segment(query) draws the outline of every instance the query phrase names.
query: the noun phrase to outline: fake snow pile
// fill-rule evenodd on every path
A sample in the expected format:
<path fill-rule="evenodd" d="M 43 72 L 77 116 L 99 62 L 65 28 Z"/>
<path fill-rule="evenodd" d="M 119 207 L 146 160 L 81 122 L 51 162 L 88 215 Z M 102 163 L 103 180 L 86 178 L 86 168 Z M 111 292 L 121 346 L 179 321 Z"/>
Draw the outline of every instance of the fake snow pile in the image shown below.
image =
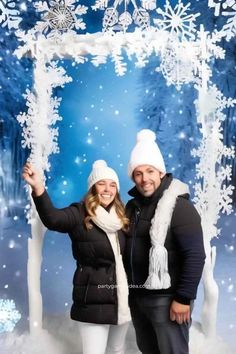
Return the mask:
<path fill-rule="evenodd" d="M 206 338 L 202 332 L 199 324 L 198 323 L 194 323 L 191 328 L 190 333 L 190 354 L 236 354 L 236 349 L 231 348 L 228 344 L 224 342 L 222 338 L 218 337 L 212 338 Z"/>
<path fill-rule="evenodd" d="M 82 354 L 81 339 L 78 330 L 77 322 L 72 321 L 68 318 L 50 318 L 45 321 L 45 326 L 48 330 L 44 330 L 40 333 L 31 336 L 27 334 L 18 335 L 16 332 L 2 335 L 0 337 L 0 342 L 1 354 L 40 354 L 44 353 L 53 354 Z M 231 348 L 220 338 L 207 339 L 202 333 L 198 324 L 194 323 L 191 328 L 190 335 L 190 354 L 236 354 L 236 350 Z M 140 353 L 137 348 L 133 326 L 130 326 L 126 342 L 126 354 L 136 354 Z"/>

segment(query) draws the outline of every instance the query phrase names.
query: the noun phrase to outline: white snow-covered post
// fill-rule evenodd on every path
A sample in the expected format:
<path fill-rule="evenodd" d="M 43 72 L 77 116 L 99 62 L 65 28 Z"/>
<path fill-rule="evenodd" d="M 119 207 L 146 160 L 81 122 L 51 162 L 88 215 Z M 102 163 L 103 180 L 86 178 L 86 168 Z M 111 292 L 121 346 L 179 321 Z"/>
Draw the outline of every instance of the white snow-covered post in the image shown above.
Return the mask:
<path fill-rule="evenodd" d="M 197 119 L 201 126 L 202 140 L 200 145 L 203 149 L 200 154 L 200 161 L 197 170 L 200 174 L 196 176 L 201 179 L 201 186 L 197 186 L 202 189 L 204 201 L 200 206 L 197 199 L 197 207 L 201 217 L 204 240 L 204 245 L 206 257 L 202 278 L 204 293 L 204 297 L 202 307 L 201 320 L 202 332 L 208 337 L 212 337 L 216 335 L 217 312 L 219 292 L 218 286 L 214 278 L 214 270 L 216 258 L 216 247 L 211 247 L 211 239 L 217 236 L 217 230 L 215 226 L 217 222 L 219 211 L 214 202 L 213 203 L 215 188 L 222 188 L 216 185 L 216 164 L 218 159 L 218 155 L 214 153 L 215 146 L 218 146 L 219 142 L 216 136 L 211 133 L 214 125 L 216 107 L 213 105 L 212 109 L 208 110 L 208 106 L 206 100 L 208 87 L 209 75 L 206 62 L 207 56 L 207 37 L 202 25 L 200 31 L 201 55 L 201 85 L 199 88 L 199 93 L 197 105 Z M 196 199 L 198 196 L 196 189 Z"/>
<path fill-rule="evenodd" d="M 31 334 L 37 334 L 43 329 L 42 324 L 43 308 L 41 290 L 40 284 L 41 276 L 42 251 L 42 247 L 46 228 L 42 224 L 33 206 L 32 207 L 31 232 L 32 238 L 28 238 L 28 251 L 27 274 L 28 293 L 29 305 L 29 326 Z"/>
<path fill-rule="evenodd" d="M 28 147 L 31 152 L 29 159 L 32 163 L 39 171 L 44 179 L 44 170 L 48 171 L 50 167 L 48 159 L 51 154 L 59 152 L 57 141 L 58 133 L 58 128 L 53 127 L 57 121 L 62 119 L 58 113 L 58 108 L 61 100 L 53 96 L 53 88 L 58 86 L 63 87 L 65 83 L 72 81 L 70 77 L 65 74 L 64 68 L 57 66 L 57 62 L 53 61 L 55 55 L 54 48 L 60 41 L 62 32 L 69 31 L 73 28 L 80 29 L 85 29 L 85 24 L 81 18 L 76 18 L 87 12 L 87 7 L 76 4 L 76 0 L 66 0 L 62 2 L 56 0 L 51 2 L 50 7 L 46 2 L 36 1 L 33 5 L 44 15 L 43 20 L 36 23 L 35 27 L 26 33 L 18 31 L 17 35 L 19 39 L 23 41 L 24 45 L 16 50 L 16 54 L 20 58 L 28 52 L 34 61 L 34 86 L 32 91 L 27 90 L 25 97 L 29 108 L 27 113 L 21 113 L 17 118 L 23 129 L 23 147 Z M 40 286 L 40 281 L 42 257 L 42 249 L 44 237 L 46 229 L 42 224 L 36 211 L 33 203 L 31 202 L 29 221 L 31 225 L 32 238 L 28 239 L 28 264 L 27 268 L 28 276 L 29 314 L 30 334 L 39 334 L 42 330 L 42 321 L 43 313 L 42 298 Z M 51 47 L 47 45 L 51 42 Z"/>
<path fill-rule="evenodd" d="M 37 168 L 42 175 L 42 179 L 44 179 L 43 174 L 44 170 L 49 170 L 50 165 L 48 159 L 50 154 L 59 152 L 57 141 L 58 132 L 57 128 L 52 127 L 60 119 L 58 108 L 61 100 L 53 96 L 53 88 L 57 86 L 62 86 L 66 83 L 71 81 L 71 78 L 65 75 L 64 69 L 59 67 L 53 62 L 48 61 L 44 48 L 46 38 L 42 36 L 35 41 L 31 54 L 34 61 L 34 86 L 32 91 L 28 90 L 25 96 L 27 100 L 28 112 L 20 114 L 17 118 L 23 129 L 23 147 L 27 147 L 32 150 L 29 159 L 32 164 Z M 38 334 L 42 329 L 42 321 L 43 311 L 40 281 L 42 257 L 42 249 L 44 237 L 46 229 L 41 222 L 32 202 L 29 218 L 31 226 L 31 232 L 32 238 L 28 238 L 28 257 L 27 272 L 29 303 L 29 325 L 31 334 Z"/>
<path fill-rule="evenodd" d="M 231 199 L 233 186 L 226 187 L 225 183 L 231 181 L 231 165 L 229 164 L 224 167 L 221 165 L 223 157 L 230 158 L 234 156 L 233 149 L 223 145 L 222 123 L 226 117 L 222 112 L 225 108 L 236 104 L 236 100 L 226 99 L 220 91 L 213 85 L 208 87 L 204 85 L 199 90 L 199 98 L 196 103 L 198 118 L 202 126 L 201 131 L 203 136 L 200 146 L 192 152 L 193 156 L 199 158 L 199 162 L 196 166 L 197 177 L 198 181 L 195 185 L 195 204 L 201 216 L 204 239 L 204 243 L 206 254 L 206 260 L 203 275 L 204 298 L 202 309 L 202 331 L 207 338 L 215 337 L 216 333 L 216 328 L 218 297 L 218 286 L 214 278 L 214 269 L 216 257 L 216 248 L 211 246 L 211 240 L 219 235 L 220 231 L 217 227 L 217 222 L 220 216 L 220 212 L 229 214 L 232 212 Z"/>
<path fill-rule="evenodd" d="M 32 238 L 28 238 L 28 252 L 27 273 L 29 308 L 29 326 L 31 334 L 37 333 L 42 330 L 42 325 L 43 307 L 42 302 L 41 287 L 40 283 L 41 279 L 42 250 L 44 237 L 46 230 L 41 221 L 35 209 L 33 202 L 31 202 L 31 215 L 30 219 L 31 227 L 31 232 Z M 43 171 L 45 167 L 43 163 L 44 147 L 47 140 L 47 136 L 43 137 L 43 134 L 47 133 L 48 97 L 48 84 L 47 75 L 44 58 L 36 46 L 36 49 L 34 55 L 34 89 L 36 109 L 35 108 L 33 121 L 31 126 L 33 135 L 37 133 L 37 139 L 35 139 L 30 158 L 31 163 L 39 170 L 43 177 Z M 31 193 L 30 188 L 28 193 Z"/>

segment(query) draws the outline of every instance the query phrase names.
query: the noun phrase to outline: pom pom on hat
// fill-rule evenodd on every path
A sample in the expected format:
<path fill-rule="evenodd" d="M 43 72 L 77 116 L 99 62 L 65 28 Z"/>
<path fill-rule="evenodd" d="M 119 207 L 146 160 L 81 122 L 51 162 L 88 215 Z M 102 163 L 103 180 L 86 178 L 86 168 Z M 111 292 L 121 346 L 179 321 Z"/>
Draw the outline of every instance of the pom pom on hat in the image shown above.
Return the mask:
<path fill-rule="evenodd" d="M 128 166 L 128 174 L 132 179 L 132 174 L 136 167 L 143 165 L 150 165 L 154 167 L 161 172 L 166 173 L 166 170 L 164 160 L 160 150 L 156 142 L 156 134 L 151 130 L 147 129 L 143 129 L 137 133 L 137 142 L 131 153 L 130 160 Z"/>
<path fill-rule="evenodd" d="M 155 142 L 156 138 L 156 134 L 152 131 L 148 129 L 144 129 L 140 131 L 137 134 L 137 143 L 143 141 L 147 140 L 148 142 L 152 141 Z"/>
<path fill-rule="evenodd" d="M 97 160 L 93 163 L 92 168 L 92 169 L 103 168 L 109 167 L 108 166 L 105 160 Z"/>
<path fill-rule="evenodd" d="M 91 173 L 90 174 L 88 180 L 88 189 L 90 189 L 94 184 L 100 180 L 106 179 L 110 179 L 114 181 L 115 182 L 117 186 L 117 188 L 118 192 L 120 188 L 119 185 L 119 180 L 117 175 L 115 171 L 107 165 L 106 161 L 102 160 L 96 160 L 93 164 Z"/>

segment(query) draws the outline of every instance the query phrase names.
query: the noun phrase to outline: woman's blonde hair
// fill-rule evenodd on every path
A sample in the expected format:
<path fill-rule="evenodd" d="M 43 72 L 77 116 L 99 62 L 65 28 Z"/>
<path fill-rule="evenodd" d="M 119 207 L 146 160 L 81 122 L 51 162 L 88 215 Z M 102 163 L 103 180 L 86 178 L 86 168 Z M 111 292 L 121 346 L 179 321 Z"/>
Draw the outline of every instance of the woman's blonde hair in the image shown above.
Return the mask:
<path fill-rule="evenodd" d="M 87 214 L 84 221 L 85 225 L 87 229 L 91 229 L 93 226 L 91 222 L 92 217 L 96 215 L 95 211 L 98 205 L 100 205 L 98 194 L 97 194 L 95 185 L 93 185 L 89 190 L 85 196 L 84 199 L 85 206 Z M 122 229 L 127 232 L 129 225 L 129 220 L 125 215 L 125 209 L 124 205 L 121 200 L 119 193 L 117 192 L 113 202 L 112 203 L 114 206 L 117 214 L 121 221 L 123 225 Z"/>

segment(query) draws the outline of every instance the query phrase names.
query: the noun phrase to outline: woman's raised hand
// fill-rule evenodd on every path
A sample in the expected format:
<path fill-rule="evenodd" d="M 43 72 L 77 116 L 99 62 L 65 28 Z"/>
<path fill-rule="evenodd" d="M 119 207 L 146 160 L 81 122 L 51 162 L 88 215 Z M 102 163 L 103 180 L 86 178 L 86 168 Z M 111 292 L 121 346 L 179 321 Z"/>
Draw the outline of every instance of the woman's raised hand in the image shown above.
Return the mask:
<path fill-rule="evenodd" d="M 41 195 L 44 191 L 44 185 L 40 173 L 28 162 L 24 165 L 22 173 L 22 177 L 31 187 L 35 195 L 37 196 Z"/>

